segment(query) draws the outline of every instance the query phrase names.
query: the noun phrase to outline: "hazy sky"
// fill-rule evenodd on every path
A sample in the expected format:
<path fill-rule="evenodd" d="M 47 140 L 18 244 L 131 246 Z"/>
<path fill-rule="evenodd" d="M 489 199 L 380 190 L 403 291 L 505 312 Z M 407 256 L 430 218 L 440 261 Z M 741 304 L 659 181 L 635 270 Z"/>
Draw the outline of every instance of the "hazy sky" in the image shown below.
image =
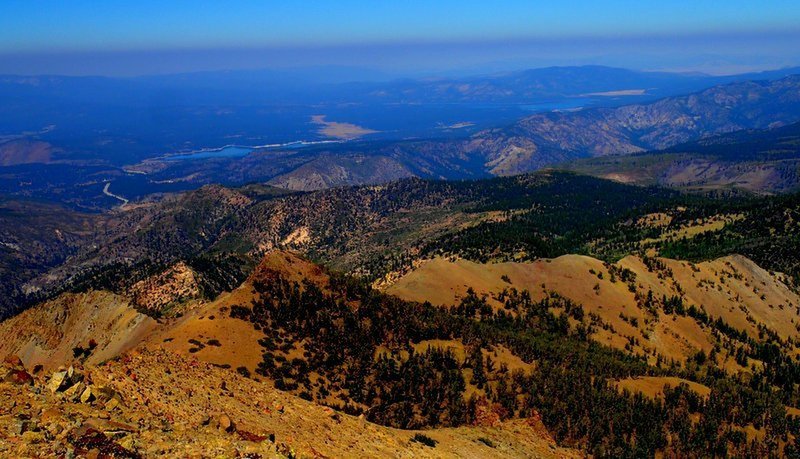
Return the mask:
<path fill-rule="evenodd" d="M 595 63 L 650 69 L 654 68 L 726 72 L 800 64 L 800 3 L 796 0 L 722 0 L 488 1 L 456 0 L 212 1 L 81 1 L 33 1 L 1 0 L 0 5 L 0 73 L 137 74 L 239 68 L 333 65 L 369 67 L 390 73 L 484 69 L 489 71 L 517 67 Z"/>

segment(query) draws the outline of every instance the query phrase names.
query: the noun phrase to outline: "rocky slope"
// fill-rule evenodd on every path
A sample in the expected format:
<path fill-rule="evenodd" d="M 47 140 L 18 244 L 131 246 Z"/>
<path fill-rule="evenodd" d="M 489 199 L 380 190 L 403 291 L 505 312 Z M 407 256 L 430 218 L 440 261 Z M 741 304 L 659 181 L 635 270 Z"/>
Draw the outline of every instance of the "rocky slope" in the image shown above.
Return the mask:
<path fill-rule="evenodd" d="M 167 308 L 177 306 L 181 303 L 201 297 L 200 285 L 196 273 L 185 262 L 179 262 L 164 271 L 137 282 L 130 287 L 130 293 L 133 298 L 133 303 L 140 309 L 154 313 L 163 314 Z"/>
<path fill-rule="evenodd" d="M 561 442 L 577 442 L 563 431 L 563 416 L 572 416 L 572 408 L 548 405 L 547 393 L 535 392 L 544 411 L 508 409 L 507 384 L 515 384 L 515 403 L 527 403 L 526 384 L 545 384 L 534 378 L 550 378 L 553 359 L 568 369 L 573 359 L 587 358 L 599 373 L 610 362 L 631 367 L 597 375 L 608 380 L 603 398 L 620 391 L 618 403 L 644 403 L 623 390 L 640 392 L 651 398 L 665 398 L 677 383 L 712 401 L 730 387 L 699 383 L 716 367 L 723 371 L 712 378 L 745 378 L 775 364 L 757 351 L 762 340 L 789 350 L 797 339 L 800 298 L 780 274 L 769 273 L 743 257 L 735 256 L 698 264 L 658 258 L 628 257 L 613 265 L 577 254 L 529 263 L 480 264 L 439 258 L 424 262 L 386 289 L 412 302 L 385 297 L 289 252 L 271 251 L 241 286 L 210 301 L 191 298 L 182 315 L 157 322 L 132 310 L 129 298 L 104 292 L 64 294 L 0 324 L 1 354 L 11 355 L 0 391 L 9 409 L 0 415 L 0 451 L 25 457 L 35 449 L 52 454 L 117 452 L 121 457 L 184 456 L 213 450 L 218 454 L 281 457 L 297 453 L 307 456 L 396 456 L 569 457 L 579 453 L 556 447 L 549 431 Z M 476 414 L 464 427 L 398 430 L 369 423 L 375 417 L 384 424 L 405 416 L 386 402 L 400 396 L 382 373 L 388 359 L 396 364 L 425 358 L 452 360 L 465 385 L 459 389 Z M 364 372 L 379 396 L 355 393 L 351 380 Z M 420 384 L 437 374 L 433 362 L 421 382 L 411 366 L 406 377 Z M 519 332 L 505 328 L 511 316 L 523 321 Z M 604 443 L 587 443 L 605 455 L 611 454 Z M 433 412 L 453 409 L 444 398 Z M 539 340 L 556 339 L 542 354 Z M 494 405 L 481 405 L 481 397 L 497 397 Z M 587 347 L 583 336 L 607 348 Z M 487 367 L 476 366 L 476 348 Z M 284 362 L 282 372 L 265 364 Z M 734 441 L 730 450 L 746 455 Z M 365 409 L 363 418 L 346 414 Z M 765 435 L 765 429 L 753 427 L 754 435 Z M 444 305 L 439 311 L 421 301 Z M 741 422 L 730 425 L 735 430 L 747 427 Z M 432 422 L 415 414 L 416 422 Z M 426 410 L 424 401 L 412 409 Z"/>
<path fill-rule="evenodd" d="M 389 429 L 276 390 L 271 379 L 249 376 L 260 361 L 263 332 L 229 314 L 232 307 L 254 301 L 254 284 L 270 280 L 275 271 L 299 281 L 326 282 L 327 276 L 322 269 L 291 253 L 271 252 L 246 283 L 210 303 L 196 303 L 183 317 L 157 322 L 132 310 L 129 299 L 100 291 L 81 295 L 65 294 L 0 324 L 1 354 L 10 356 L 0 392 L 6 412 L 0 412 L 0 452 L 26 457 L 38 454 L 115 454 L 119 457 L 181 457 L 214 452 L 225 456 L 244 455 L 251 457 L 346 457 L 367 455 L 381 457 L 461 457 L 479 454 L 483 457 L 579 457 L 579 452 L 557 447 L 538 418 L 503 421 L 490 417 L 471 426 L 419 431 Z M 56 370 L 72 364 L 67 371 Z"/>
<path fill-rule="evenodd" d="M 102 365 L 71 369 L 67 378 L 61 372 L 32 376 L 19 364 L 4 364 L 2 373 L 11 375 L 0 382 L 0 455 L 12 457 L 47 457 L 76 455 L 80 457 L 252 457 L 463 457 L 478 454 L 482 457 L 581 457 L 576 451 L 556 447 L 539 422 L 534 420 L 506 422 L 489 427 L 468 427 L 427 431 L 422 435 L 436 442 L 431 446 L 412 440 L 418 432 L 390 429 L 302 400 L 226 370 L 163 350 L 142 348 Z"/>
<path fill-rule="evenodd" d="M 156 328 L 156 321 L 136 311 L 128 298 L 103 291 L 90 291 L 78 294 L 63 294 L 0 323 L 0 354 L 20 356 L 28 368 L 39 366 L 50 369 L 75 361 L 95 364 L 115 357 L 138 344 L 144 336 Z"/>

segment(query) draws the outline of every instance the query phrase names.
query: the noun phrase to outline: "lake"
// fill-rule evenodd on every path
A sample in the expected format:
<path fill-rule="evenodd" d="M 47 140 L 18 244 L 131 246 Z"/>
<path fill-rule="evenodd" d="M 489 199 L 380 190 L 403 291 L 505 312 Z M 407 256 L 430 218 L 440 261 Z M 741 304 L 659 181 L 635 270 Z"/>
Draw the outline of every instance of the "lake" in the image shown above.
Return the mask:
<path fill-rule="evenodd" d="M 255 150 L 253 148 L 238 146 L 227 146 L 220 149 L 210 150 L 201 150 L 188 153 L 169 156 L 163 159 L 167 160 L 175 161 L 184 160 L 215 158 L 224 158 L 243 157 Z"/>

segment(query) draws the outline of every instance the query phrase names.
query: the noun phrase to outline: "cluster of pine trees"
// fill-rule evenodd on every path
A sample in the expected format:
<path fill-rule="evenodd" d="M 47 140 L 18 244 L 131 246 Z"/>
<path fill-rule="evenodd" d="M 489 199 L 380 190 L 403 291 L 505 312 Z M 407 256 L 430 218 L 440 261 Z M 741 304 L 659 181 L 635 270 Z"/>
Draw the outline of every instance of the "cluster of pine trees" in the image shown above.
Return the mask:
<path fill-rule="evenodd" d="M 363 412 L 370 421 L 401 428 L 454 426 L 479 422 L 488 411 L 499 419 L 538 415 L 560 443 L 585 449 L 599 457 L 649 457 L 659 451 L 681 456 L 759 456 L 794 451 L 793 435 L 797 424 L 785 414 L 784 398 L 776 383 L 790 381 L 792 395 L 797 384 L 793 359 L 787 362 L 769 346 L 775 337 L 765 333 L 764 340 L 747 343 L 749 351 L 766 363 L 751 379 L 736 379 L 717 369 L 708 357 L 683 366 L 652 366 L 642 357 L 601 345 L 589 339 L 599 325 L 597 317 L 589 317 L 580 305 L 554 294 L 535 302 L 527 291 L 508 289 L 499 298 L 503 307 L 493 306 L 471 290 L 456 307 L 448 309 L 404 301 L 383 294 L 354 278 L 332 274 L 325 285 L 291 281 L 276 272 L 266 281 L 253 283 L 259 298 L 251 305 L 232 308 L 231 315 L 249 321 L 266 333 L 262 342 L 264 359 L 256 372 L 274 380 L 277 387 L 354 414 Z M 702 398 L 683 385 L 667 391 L 663 401 L 616 389 L 615 379 L 646 375 L 672 375 L 703 383 L 712 389 L 710 397 Z M 529 371 L 511 369 L 491 357 L 500 345 L 534 367 Z M 466 354 L 460 357 L 447 347 L 433 346 L 420 350 L 413 345 L 430 339 L 462 343 Z M 655 306 L 688 313 L 674 298 L 666 298 Z M 748 439 L 743 430 L 751 425 L 765 433 L 763 440 Z M 707 326 L 715 327 L 716 322 L 706 317 Z"/>

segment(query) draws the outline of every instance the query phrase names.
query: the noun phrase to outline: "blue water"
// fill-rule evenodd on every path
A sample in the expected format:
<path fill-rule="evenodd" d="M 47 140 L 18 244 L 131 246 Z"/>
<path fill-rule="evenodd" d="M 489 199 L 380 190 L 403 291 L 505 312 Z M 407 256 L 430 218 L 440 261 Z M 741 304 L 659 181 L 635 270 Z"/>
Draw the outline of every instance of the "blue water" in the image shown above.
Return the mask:
<path fill-rule="evenodd" d="M 575 98 L 573 99 L 567 99 L 549 102 L 522 105 L 519 107 L 523 110 L 531 112 L 543 112 L 561 110 L 571 110 L 593 105 L 594 100 L 586 98 Z"/>
<path fill-rule="evenodd" d="M 168 160 L 187 160 L 213 158 L 226 158 L 241 157 L 245 156 L 254 150 L 248 147 L 228 146 L 217 150 L 204 150 L 171 156 L 164 158 Z"/>
<path fill-rule="evenodd" d="M 213 144 L 220 138 L 234 133 L 244 138 L 252 145 L 272 145 L 272 148 L 291 149 L 303 148 L 328 139 L 318 133 L 319 126 L 309 122 L 312 115 L 324 113 L 332 120 L 352 123 L 379 131 L 366 138 L 373 140 L 388 140 L 410 138 L 465 136 L 487 127 L 508 125 L 531 113 L 558 110 L 568 110 L 599 105 L 610 101 L 584 97 L 536 101 L 530 104 L 434 104 L 416 105 L 394 104 L 312 107 L 301 106 L 261 107 L 258 111 L 244 107 L 223 119 L 199 120 L 198 124 L 210 123 L 200 134 L 193 130 L 190 139 L 194 145 Z M 213 149 L 207 148 L 158 158 L 162 160 L 174 161 L 245 157 L 255 149 L 251 147 L 239 145 Z M 448 130 L 440 128 L 459 123 L 472 123 L 463 128 Z M 307 139 L 303 143 L 296 139 Z"/>

